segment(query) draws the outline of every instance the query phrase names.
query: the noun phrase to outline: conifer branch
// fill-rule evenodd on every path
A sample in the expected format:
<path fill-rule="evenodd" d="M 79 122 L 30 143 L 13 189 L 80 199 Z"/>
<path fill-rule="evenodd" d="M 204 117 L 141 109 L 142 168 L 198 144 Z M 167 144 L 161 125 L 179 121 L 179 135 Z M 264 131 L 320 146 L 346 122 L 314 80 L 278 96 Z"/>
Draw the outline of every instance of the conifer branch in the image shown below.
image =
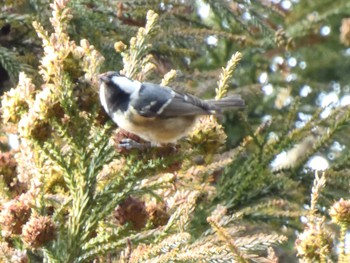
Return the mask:
<path fill-rule="evenodd" d="M 0 46 L 0 65 L 4 68 L 11 78 L 13 82 L 17 81 L 19 75 L 21 71 L 25 71 L 29 72 L 32 70 L 30 66 L 22 62 L 18 59 L 18 55 L 14 52 L 4 47 Z"/>
<path fill-rule="evenodd" d="M 244 252 L 243 254 L 240 250 L 229 236 L 227 232 L 220 226 L 217 223 L 214 218 L 211 217 L 207 219 L 208 222 L 218 234 L 228 247 L 236 260 L 241 263 L 248 263 L 248 262 L 245 257 Z"/>
<path fill-rule="evenodd" d="M 241 53 L 237 52 L 236 53 L 232 55 L 226 66 L 226 68 L 222 68 L 222 72 L 220 76 L 220 80 L 218 82 L 218 88 L 216 88 L 216 95 L 215 99 L 218 100 L 226 96 L 228 88 L 228 82 L 231 77 L 232 77 L 234 70 L 241 59 Z"/>
<path fill-rule="evenodd" d="M 135 75 L 140 72 L 145 75 L 150 69 L 150 59 L 151 57 L 147 55 L 147 51 L 149 50 L 150 40 L 156 33 L 158 29 L 157 23 L 158 21 L 158 16 L 155 12 L 150 10 L 147 14 L 146 20 L 146 24 L 144 28 L 139 28 L 137 35 L 130 40 L 130 46 L 127 52 L 122 52 L 124 67 L 122 73 L 131 78 L 135 78 Z"/>

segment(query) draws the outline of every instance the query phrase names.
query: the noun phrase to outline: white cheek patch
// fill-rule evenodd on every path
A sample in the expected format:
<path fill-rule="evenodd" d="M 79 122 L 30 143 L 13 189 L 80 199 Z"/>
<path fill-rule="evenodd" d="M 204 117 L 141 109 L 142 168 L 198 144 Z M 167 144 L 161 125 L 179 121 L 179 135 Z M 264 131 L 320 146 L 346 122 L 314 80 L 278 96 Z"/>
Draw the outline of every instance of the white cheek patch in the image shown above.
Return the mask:
<path fill-rule="evenodd" d="M 101 103 L 106 112 L 109 113 L 109 111 L 107 105 L 106 99 L 105 88 L 106 90 L 105 84 L 102 84 L 100 87 L 100 93 L 99 91 L 100 101 Z"/>
<path fill-rule="evenodd" d="M 116 76 L 112 77 L 112 82 L 119 86 L 121 90 L 125 91 L 126 93 L 131 94 L 140 89 L 141 85 L 141 83 L 137 81 L 134 81 L 122 76 Z"/>

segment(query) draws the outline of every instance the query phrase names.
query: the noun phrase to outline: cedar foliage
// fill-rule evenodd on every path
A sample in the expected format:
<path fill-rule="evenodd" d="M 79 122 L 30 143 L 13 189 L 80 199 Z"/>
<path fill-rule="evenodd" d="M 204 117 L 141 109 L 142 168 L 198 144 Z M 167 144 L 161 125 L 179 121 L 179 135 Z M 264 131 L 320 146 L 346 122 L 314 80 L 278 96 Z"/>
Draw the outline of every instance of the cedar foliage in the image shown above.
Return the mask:
<path fill-rule="evenodd" d="M 346 0 L 312 2 L 308 1 L 190 1 L 93 1 L 83 0 L 25 1 L 5 1 L 0 18 L 0 68 L 13 82 L 3 82 L 2 88 L 8 90 L 2 97 L 1 113 L 2 127 L 0 140 L 1 210 L 0 259 L 8 263 L 23 260 L 57 262 L 86 262 L 94 260 L 118 262 L 292 262 L 298 257 L 303 262 L 347 262 L 349 257 L 345 242 L 345 234 L 349 227 L 349 193 L 347 124 L 350 118 L 347 104 L 349 59 L 350 5 Z M 241 93 L 248 106 L 246 111 L 229 113 L 224 116 L 224 127 L 213 117 L 202 118 L 191 134 L 176 147 L 124 152 L 118 148 L 118 141 L 131 135 L 118 130 L 102 111 L 98 98 L 98 74 L 109 70 L 118 70 L 132 78 L 160 83 L 204 97 L 222 97 L 231 92 Z M 323 173 L 313 171 L 307 163 L 315 156 L 324 156 L 330 166 Z M 9 149 L 8 133 L 19 136 L 19 149 Z M 204 7 L 209 8 L 208 16 L 201 16 L 198 12 Z M 334 104 L 328 105 L 325 98 L 337 98 Z"/>

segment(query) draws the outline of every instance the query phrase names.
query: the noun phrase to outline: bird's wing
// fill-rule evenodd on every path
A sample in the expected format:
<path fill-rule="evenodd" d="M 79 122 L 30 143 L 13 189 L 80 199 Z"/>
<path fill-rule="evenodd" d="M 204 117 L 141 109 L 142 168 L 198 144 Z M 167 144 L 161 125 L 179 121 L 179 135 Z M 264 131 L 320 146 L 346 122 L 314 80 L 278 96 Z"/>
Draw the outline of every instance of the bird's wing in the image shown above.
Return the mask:
<path fill-rule="evenodd" d="M 220 109 L 211 104 L 205 102 L 205 101 L 198 98 L 192 95 L 178 92 L 174 92 L 175 94 L 171 102 L 163 109 L 162 116 L 166 117 L 181 116 L 204 115 L 215 114 Z"/>
<path fill-rule="evenodd" d="M 139 91 L 139 94 L 132 99 L 132 107 L 139 112 L 142 116 L 147 117 L 162 117 L 164 118 L 180 116 L 206 115 L 210 114 L 214 114 L 219 110 L 215 105 L 207 103 L 204 101 L 192 95 L 183 93 L 177 92 L 167 87 L 161 87 L 157 85 L 150 83 L 143 83 Z"/>

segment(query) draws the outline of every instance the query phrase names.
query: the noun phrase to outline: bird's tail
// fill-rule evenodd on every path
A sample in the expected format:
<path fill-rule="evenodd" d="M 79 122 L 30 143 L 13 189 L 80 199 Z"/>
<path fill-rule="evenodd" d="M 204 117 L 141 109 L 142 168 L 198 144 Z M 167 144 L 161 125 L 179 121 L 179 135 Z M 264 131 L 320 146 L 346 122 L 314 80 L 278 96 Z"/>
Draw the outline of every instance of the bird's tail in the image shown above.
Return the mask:
<path fill-rule="evenodd" d="M 224 111 L 226 110 L 237 109 L 244 109 L 245 107 L 245 103 L 243 99 L 242 99 L 240 95 L 230 95 L 219 100 L 215 100 L 213 99 L 205 101 L 211 104 L 212 104 Z"/>

